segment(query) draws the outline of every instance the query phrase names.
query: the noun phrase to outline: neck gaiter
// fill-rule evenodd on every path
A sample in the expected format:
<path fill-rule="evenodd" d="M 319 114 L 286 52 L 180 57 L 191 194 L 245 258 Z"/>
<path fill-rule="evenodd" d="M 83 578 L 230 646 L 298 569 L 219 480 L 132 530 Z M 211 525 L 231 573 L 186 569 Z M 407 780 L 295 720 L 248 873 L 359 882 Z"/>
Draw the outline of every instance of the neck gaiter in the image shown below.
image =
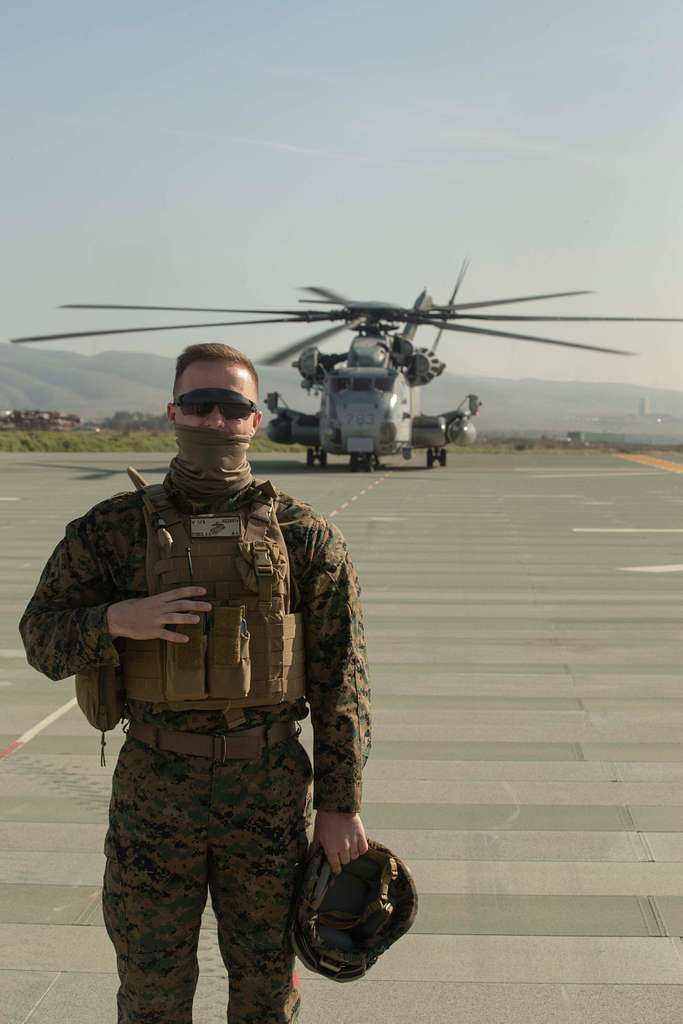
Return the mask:
<path fill-rule="evenodd" d="M 178 454 L 170 463 L 167 478 L 174 488 L 191 499 L 212 498 L 222 496 L 229 497 L 243 490 L 253 479 L 251 468 L 246 456 L 251 438 L 245 435 L 230 435 L 215 429 L 175 424 L 176 441 L 178 446 Z"/>

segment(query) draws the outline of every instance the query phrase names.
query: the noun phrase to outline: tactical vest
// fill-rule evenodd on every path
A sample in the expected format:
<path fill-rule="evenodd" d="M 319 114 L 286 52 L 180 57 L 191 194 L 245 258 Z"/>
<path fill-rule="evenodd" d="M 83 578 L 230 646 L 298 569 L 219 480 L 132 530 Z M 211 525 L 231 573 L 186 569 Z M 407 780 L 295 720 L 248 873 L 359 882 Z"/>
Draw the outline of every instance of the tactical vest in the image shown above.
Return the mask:
<path fill-rule="evenodd" d="M 229 514 L 182 514 L 171 502 L 162 485 L 147 485 L 141 489 L 147 532 L 146 571 L 149 596 L 186 586 L 206 587 L 206 600 L 212 604 L 212 612 L 200 613 L 199 623 L 178 625 L 178 630 L 191 638 L 187 643 L 177 644 L 161 640 L 119 640 L 123 683 L 126 697 L 169 707 L 174 710 L 266 707 L 300 699 L 305 692 L 303 628 L 301 614 L 291 612 L 294 605 L 288 553 L 275 512 L 275 490 L 268 482 L 259 484 L 251 503 Z"/>

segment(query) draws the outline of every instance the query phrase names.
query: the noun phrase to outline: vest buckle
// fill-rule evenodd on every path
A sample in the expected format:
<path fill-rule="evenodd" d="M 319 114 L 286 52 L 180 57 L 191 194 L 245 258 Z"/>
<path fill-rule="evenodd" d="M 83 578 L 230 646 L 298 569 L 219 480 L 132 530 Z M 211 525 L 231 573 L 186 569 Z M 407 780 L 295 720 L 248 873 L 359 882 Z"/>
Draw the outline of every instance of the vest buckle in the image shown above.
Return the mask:
<path fill-rule="evenodd" d="M 254 558 L 253 562 L 255 575 L 263 577 L 274 575 L 274 569 L 267 546 L 258 546 L 254 545 Z"/>

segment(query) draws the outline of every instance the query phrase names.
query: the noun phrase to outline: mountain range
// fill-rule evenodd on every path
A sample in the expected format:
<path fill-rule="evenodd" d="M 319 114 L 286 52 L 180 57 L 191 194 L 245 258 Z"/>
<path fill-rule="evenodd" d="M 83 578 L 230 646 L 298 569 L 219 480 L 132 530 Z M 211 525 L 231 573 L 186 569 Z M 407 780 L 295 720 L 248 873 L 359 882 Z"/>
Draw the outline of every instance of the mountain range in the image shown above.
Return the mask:
<path fill-rule="evenodd" d="M 646 434 L 683 436 L 683 392 L 617 383 L 550 381 L 532 379 L 514 380 L 492 377 L 466 377 L 445 373 L 421 391 L 421 407 L 426 414 L 454 409 L 469 391 L 478 394 L 483 402 L 477 428 L 481 431 L 553 431 L 607 429 Z M 168 400 L 174 365 L 173 358 L 141 352 L 105 352 L 93 356 L 0 343 L 0 409 L 49 409 L 76 413 L 85 419 L 100 419 L 119 410 L 161 412 Z M 309 412 L 317 408 L 317 402 L 301 389 L 297 372 L 288 367 L 258 367 L 261 378 L 261 393 L 278 390 L 290 406 Z M 644 406 L 651 411 L 647 418 L 639 415 Z"/>

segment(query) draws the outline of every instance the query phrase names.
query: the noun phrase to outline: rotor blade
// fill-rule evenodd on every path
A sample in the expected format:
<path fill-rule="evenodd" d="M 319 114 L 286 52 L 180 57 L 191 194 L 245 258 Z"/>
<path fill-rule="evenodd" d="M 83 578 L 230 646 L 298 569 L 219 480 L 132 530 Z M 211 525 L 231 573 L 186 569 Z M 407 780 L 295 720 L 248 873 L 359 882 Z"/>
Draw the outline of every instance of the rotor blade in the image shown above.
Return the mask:
<path fill-rule="evenodd" d="M 461 266 L 456 282 L 449 300 L 448 307 L 452 307 L 469 265 L 469 258 L 465 257 Z M 435 353 L 438 347 L 443 331 L 439 330 L 432 346 L 431 352 Z"/>
<path fill-rule="evenodd" d="M 455 298 L 463 281 L 465 275 L 470 264 L 469 258 L 465 257 L 462 264 L 451 296 L 449 302 L 449 306 L 452 306 Z"/>
<path fill-rule="evenodd" d="M 346 305 L 350 300 L 346 298 L 339 293 L 329 288 L 316 286 L 305 286 L 298 289 L 315 295 L 327 301 L 342 305 Z"/>
<path fill-rule="evenodd" d="M 459 303 L 452 307 L 445 307 L 433 306 L 435 310 L 447 311 L 448 309 L 459 310 L 474 308 L 482 308 L 488 306 L 555 298 L 589 294 L 594 294 L 594 291 L 573 291 L 561 293 L 552 293 L 492 300 L 481 302 Z"/>
<path fill-rule="evenodd" d="M 449 331 L 473 333 L 483 335 L 521 340 L 604 353 L 623 355 L 634 355 L 635 353 L 629 351 L 557 340 L 513 333 L 453 324 L 443 324 L 440 329 Z M 434 321 L 424 320 L 420 322 L 438 326 Z"/>
<path fill-rule="evenodd" d="M 363 319 L 359 319 L 325 330 L 277 350 L 264 358 L 259 360 L 259 364 L 264 365 L 278 365 L 307 348 L 322 342 L 347 328 L 353 329 L 361 323 Z"/>
<path fill-rule="evenodd" d="M 10 339 L 11 343 L 20 343 L 101 336 L 106 335 L 186 329 L 197 329 L 211 327 L 217 327 L 241 325 L 252 325 L 278 323 L 297 323 L 306 322 L 301 317 L 284 319 L 272 319 L 193 324 L 181 324 L 150 327 L 74 332 L 36 336 L 30 336 Z M 321 314 L 319 319 L 328 319 Z"/>
<path fill-rule="evenodd" d="M 299 316 L 301 311 L 296 310 L 248 309 L 219 308 L 207 307 L 190 307 L 135 305 L 105 304 L 65 304 L 57 307 L 63 309 L 102 309 L 113 310 L 117 309 L 126 310 L 178 311 L 221 312 L 251 314 L 286 315 Z"/>
<path fill-rule="evenodd" d="M 514 321 L 518 322 L 533 321 L 582 322 L 683 322 L 683 318 L 643 317 L 623 317 L 601 316 L 596 317 L 576 316 L 529 316 L 465 314 L 464 318 L 468 319 L 492 321 Z"/>

